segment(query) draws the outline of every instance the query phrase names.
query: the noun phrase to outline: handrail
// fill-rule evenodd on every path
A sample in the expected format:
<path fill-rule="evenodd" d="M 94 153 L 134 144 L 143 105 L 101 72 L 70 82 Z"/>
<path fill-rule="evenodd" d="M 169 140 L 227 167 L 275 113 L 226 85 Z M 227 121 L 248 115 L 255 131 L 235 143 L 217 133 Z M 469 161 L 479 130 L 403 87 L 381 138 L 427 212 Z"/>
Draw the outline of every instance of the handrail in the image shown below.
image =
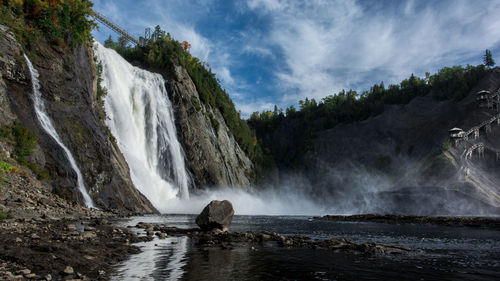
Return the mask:
<path fill-rule="evenodd" d="M 122 28 L 121 29 L 118 25 L 114 24 L 109 20 L 101 14 L 95 11 L 94 10 L 92 15 L 93 15 L 95 19 L 96 19 L 110 28 L 116 32 L 120 34 L 129 41 L 138 45 L 140 44 L 139 40 L 136 39 L 128 33 Z"/>

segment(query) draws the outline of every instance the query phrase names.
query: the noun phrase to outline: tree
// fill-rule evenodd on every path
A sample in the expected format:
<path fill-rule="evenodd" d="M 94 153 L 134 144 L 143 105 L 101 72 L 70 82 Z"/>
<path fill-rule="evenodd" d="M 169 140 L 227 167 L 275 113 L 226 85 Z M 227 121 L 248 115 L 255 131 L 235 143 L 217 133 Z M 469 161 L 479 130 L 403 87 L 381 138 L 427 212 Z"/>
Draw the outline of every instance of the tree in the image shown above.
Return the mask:
<path fill-rule="evenodd" d="M 185 51 L 187 51 L 191 48 L 191 44 L 186 41 L 183 41 L 181 44 L 181 45 Z"/>
<path fill-rule="evenodd" d="M 484 65 L 488 67 L 489 68 L 493 67 L 495 64 L 495 62 L 493 58 L 490 50 L 486 49 L 485 54 L 483 57 L 483 61 Z"/>
<path fill-rule="evenodd" d="M 121 35 L 118 39 L 118 47 L 121 48 L 125 49 L 127 47 L 128 43 L 128 39 L 126 37 L 122 36 Z"/>
<path fill-rule="evenodd" d="M 115 49 L 117 45 L 118 44 L 114 42 L 110 34 L 108 38 L 108 39 L 104 41 L 104 47 L 109 48 Z"/>

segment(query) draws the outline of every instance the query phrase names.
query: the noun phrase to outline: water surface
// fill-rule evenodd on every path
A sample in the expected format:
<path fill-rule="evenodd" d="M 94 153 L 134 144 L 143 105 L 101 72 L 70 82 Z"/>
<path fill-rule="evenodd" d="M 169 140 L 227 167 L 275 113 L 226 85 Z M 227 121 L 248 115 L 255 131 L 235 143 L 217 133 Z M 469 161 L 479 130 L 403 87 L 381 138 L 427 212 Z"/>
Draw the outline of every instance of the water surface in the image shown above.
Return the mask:
<path fill-rule="evenodd" d="M 360 280 L 500 280 L 500 231 L 488 229 L 412 224 L 390 224 L 366 222 L 345 222 L 314 220 L 309 217 L 297 216 L 234 216 L 231 231 L 273 231 L 285 235 L 303 234 L 316 239 L 337 238 L 349 238 L 357 242 L 370 242 L 382 244 L 401 245 L 418 250 L 408 255 L 384 256 L 367 256 L 333 252 L 325 249 L 291 249 L 279 247 L 271 243 L 264 245 L 257 244 L 237 246 L 231 249 L 210 248 L 198 246 L 189 237 L 173 237 L 137 244 L 144 250 L 118 266 L 118 273 L 113 280 Z M 134 225 L 138 222 L 156 223 L 186 228 L 197 227 L 194 223 L 195 215 L 134 216 L 120 223 L 124 225 Z"/>

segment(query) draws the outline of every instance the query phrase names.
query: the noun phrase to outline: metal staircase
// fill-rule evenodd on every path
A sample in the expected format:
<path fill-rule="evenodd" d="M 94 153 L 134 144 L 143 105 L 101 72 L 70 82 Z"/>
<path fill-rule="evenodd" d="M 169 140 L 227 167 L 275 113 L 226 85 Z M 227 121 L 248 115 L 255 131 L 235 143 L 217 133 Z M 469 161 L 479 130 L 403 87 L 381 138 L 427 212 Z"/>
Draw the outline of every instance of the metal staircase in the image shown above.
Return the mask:
<path fill-rule="evenodd" d="M 128 33 L 122 28 L 113 23 L 101 14 L 95 11 L 93 11 L 93 17 L 97 20 L 110 28 L 125 38 L 130 42 L 141 46 L 140 42 Z"/>

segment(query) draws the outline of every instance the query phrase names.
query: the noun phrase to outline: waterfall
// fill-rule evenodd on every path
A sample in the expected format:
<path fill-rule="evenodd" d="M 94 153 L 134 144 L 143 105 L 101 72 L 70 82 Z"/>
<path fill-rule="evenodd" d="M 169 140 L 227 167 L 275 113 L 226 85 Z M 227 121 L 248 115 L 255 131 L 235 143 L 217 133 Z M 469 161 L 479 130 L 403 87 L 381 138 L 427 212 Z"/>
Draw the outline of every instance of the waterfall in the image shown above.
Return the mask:
<path fill-rule="evenodd" d="M 86 206 L 90 208 L 96 208 L 91 198 L 88 193 L 84 183 L 82 174 L 78 167 L 74 158 L 69 149 L 65 146 L 54 127 L 52 121 L 46 112 L 45 105 L 41 97 L 40 86 L 38 78 L 39 74 L 37 70 L 34 67 L 28 57 L 24 54 L 30 73 L 31 77 L 33 93 L 33 98 L 36 115 L 41 125 L 46 132 L 46 133 L 50 135 L 64 151 L 69 162 L 72 168 L 77 176 L 77 184 L 79 190 L 83 196 Z"/>
<path fill-rule="evenodd" d="M 177 137 L 172 107 L 165 86 L 165 82 L 162 76 L 133 66 L 113 50 L 104 47 L 96 42 L 94 48 L 97 59 L 102 66 L 102 79 L 101 86 L 107 90 L 104 104 L 107 117 L 106 123 L 116 140 L 121 151 L 124 155 L 129 166 L 132 180 L 136 188 L 142 192 L 158 210 L 165 211 L 168 205 L 167 201 L 177 198 L 185 199 L 189 198 L 188 188 L 190 179 L 186 170 L 183 151 Z"/>

